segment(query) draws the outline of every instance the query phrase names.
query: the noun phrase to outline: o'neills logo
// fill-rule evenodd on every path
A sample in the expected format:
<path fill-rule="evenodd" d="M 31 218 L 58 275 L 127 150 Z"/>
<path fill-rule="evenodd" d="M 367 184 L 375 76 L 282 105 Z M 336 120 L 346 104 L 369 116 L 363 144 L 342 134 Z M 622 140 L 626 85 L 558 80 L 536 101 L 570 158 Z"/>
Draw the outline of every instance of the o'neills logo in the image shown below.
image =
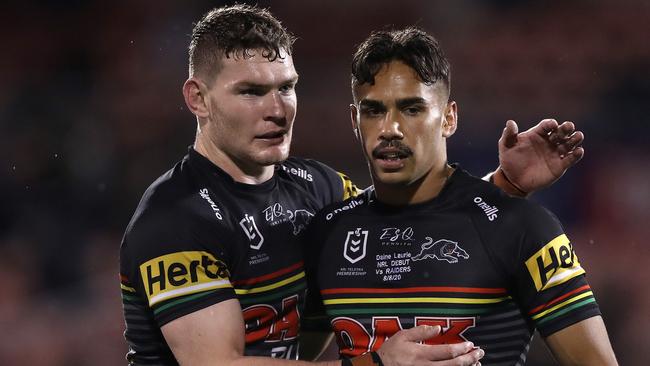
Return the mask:
<path fill-rule="evenodd" d="M 200 251 L 186 251 L 164 255 L 150 260 L 140 265 L 140 272 L 150 307 L 162 301 L 186 295 L 219 288 L 232 287 L 229 280 L 230 275 L 225 263 L 214 257 L 211 253 Z"/>
<path fill-rule="evenodd" d="M 221 212 L 219 208 L 209 196 L 209 192 L 207 188 L 204 188 L 199 191 L 199 195 L 208 203 L 214 212 L 216 217 L 220 220 L 224 219 L 223 218 Z"/>
<path fill-rule="evenodd" d="M 476 197 L 472 200 L 477 206 L 483 210 L 489 221 L 494 221 L 497 217 L 498 208 L 495 206 L 491 206 L 486 203 L 481 197 Z"/>
<path fill-rule="evenodd" d="M 343 211 L 349 210 L 358 206 L 364 203 L 363 199 L 360 199 L 356 200 L 356 199 L 351 201 L 347 204 L 339 208 L 338 208 L 331 212 L 326 215 L 326 219 L 327 221 L 331 220 L 334 216 L 335 215 Z"/>
<path fill-rule="evenodd" d="M 291 168 L 284 166 L 286 165 L 281 165 L 284 171 L 297 176 L 310 182 L 313 182 L 313 176 L 307 170 L 299 168 Z"/>

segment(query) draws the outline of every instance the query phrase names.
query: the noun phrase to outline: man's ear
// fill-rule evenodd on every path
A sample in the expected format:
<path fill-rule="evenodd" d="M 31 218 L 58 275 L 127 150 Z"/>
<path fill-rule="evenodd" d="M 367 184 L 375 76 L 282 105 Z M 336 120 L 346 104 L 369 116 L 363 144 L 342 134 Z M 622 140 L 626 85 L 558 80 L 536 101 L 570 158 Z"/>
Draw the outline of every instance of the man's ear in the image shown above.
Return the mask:
<path fill-rule="evenodd" d="M 358 109 L 356 105 L 354 104 L 350 104 L 350 114 L 353 131 L 358 141 L 360 138 L 358 126 Z"/>
<path fill-rule="evenodd" d="M 185 102 L 189 110 L 195 115 L 200 118 L 205 118 L 209 116 L 209 112 L 207 96 L 207 86 L 200 80 L 194 77 L 191 77 L 185 81 L 182 89 Z"/>
<path fill-rule="evenodd" d="M 442 125 L 442 133 L 443 137 L 448 138 L 452 136 L 455 132 L 457 128 L 458 117 L 457 116 L 457 105 L 455 101 L 449 101 L 445 108 L 444 115 L 444 119 Z"/>

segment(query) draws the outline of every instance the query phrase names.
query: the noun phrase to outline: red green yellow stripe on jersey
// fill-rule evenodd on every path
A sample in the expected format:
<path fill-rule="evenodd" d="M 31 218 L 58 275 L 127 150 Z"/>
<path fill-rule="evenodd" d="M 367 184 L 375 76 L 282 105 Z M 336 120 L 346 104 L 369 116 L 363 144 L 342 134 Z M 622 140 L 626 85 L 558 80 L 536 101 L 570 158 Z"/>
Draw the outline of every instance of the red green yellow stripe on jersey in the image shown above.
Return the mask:
<path fill-rule="evenodd" d="M 237 294 L 241 304 L 245 305 L 253 303 L 263 303 L 268 302 L 282 298 L 290 294 L 294 294 L 306 288 L 304 265 L 302 261 L 296 263 L 263 276 L 233 281 L 235 288 L 235 293 Z"/>
<path fill-rule="evenodd" d="M 570 313 L 595 302 L 595 299 L 593 293 L 588 285 L 584 285 L 533 309 L 529 313 L 529 315 L 538 325 L 566 314 Z"/>
<path fill-rule="evenodd" d="M 492 310 L 496 306 L 501 306 L 512 303 L 512 299 L 504 288 L 441 287 L 412 287 L 391 289 L 383 288 L 341 288 L 325 289 L 321 291 L 326 311 L 330 316 L 370 314 L 419 314 L 458 315 L 478 314 Z"/>
<path fill-rule="evenodd" d="M 120 282 L 121 294 L 123 301 L 127 301 L 128 300 L 133 301 L 137 301 L 138 299 L 135 288 L 133 287 L 128 278 L 126 275 L 121 274 L 119 275 L 120 279 Z"/>

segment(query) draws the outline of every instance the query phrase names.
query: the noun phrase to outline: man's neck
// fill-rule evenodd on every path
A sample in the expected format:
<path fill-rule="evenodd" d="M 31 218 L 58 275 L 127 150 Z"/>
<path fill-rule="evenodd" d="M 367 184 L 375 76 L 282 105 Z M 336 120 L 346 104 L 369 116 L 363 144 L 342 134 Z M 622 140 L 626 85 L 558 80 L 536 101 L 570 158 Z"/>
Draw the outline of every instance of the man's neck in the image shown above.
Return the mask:
<path fill-rule="evenodd" d="M 442 168 L 435 171 L 431 171 L 419 180 L 408 185 L 392 185 L 382 184 L 378 182 L 374 182 L 375 193 L 379 201 L 386 204 L 396 206 L 402 206 L 416 204 L 428 201 L 438 196 L 452 172 L 453 174 L 454 168 L 446 164 Z"/>
<path fill-rule="evenodd" d="M 262 166 L 252 163 L 247 163 L 235 159 L 216 147 L 211 143 L 197 138 L 194 144 L 194 149 L 232 177 L 234 181 L 247 184 L 260 184 L 265 182 L 272 178 L 275 169 L 273 165 Z"/>

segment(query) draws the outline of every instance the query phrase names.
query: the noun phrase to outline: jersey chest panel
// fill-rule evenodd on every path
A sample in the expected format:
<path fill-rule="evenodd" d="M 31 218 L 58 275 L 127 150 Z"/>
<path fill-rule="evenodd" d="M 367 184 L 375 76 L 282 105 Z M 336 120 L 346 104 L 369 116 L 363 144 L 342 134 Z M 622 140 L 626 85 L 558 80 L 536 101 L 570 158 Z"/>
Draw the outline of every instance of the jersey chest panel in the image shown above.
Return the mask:
<path fill-rule="evenodd" d="M 224 214 L 224 234 L 218 236 L 233 239 L 223 245 L 230 251 L 230 277 L 234 290 L 241 305 L 246 329 L 246 354 L 292 359 L 297 358 L 298 352 L 297 341 L 301 310 L 304 306 L 306 285 L 301 245 L 301 238 L 308 223 L 319 208 L 319 204 L 306 195 L 284 186 L 279 182 L 279 187 L 263 197 L 258 196 L 251 200 L 249 195 L 236 195 L 226 196 L 226 206 L 233 208 Z"/>
<path fill-rule="evenodd" d="M 501 350 L 520 355 L 530 340 L 531 330 L 509 293 L 507 279 L 494 265 L 485 247 L 499 243 L 484 243 L 467 215 L 446 212 L 442 214 L 434 213 L 375 217 L 348 215 L 331 226 L 318 265 L 318 280 L 326 312 L 337 335 L 337 339 L 344 355 L 353 356 L 379 348 L 385 339 L 399 330 L 419 325 L 441 325 L 443 334 L 426 342 L 433 344 L 462 342 L 468 340 L 493 351 Z"/>

